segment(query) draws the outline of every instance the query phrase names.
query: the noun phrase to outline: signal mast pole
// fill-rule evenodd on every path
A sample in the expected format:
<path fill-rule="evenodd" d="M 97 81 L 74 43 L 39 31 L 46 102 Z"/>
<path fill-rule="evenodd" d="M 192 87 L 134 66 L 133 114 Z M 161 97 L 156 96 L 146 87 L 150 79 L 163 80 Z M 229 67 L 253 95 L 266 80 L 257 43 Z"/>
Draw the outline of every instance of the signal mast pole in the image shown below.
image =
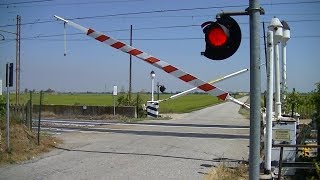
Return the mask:
<path fill-rule="evenodd" d="M 249 180 L 255 180 L 259 179 L 260 163 L 260 129 L 261 115 L 260 111 L 261 107 L 260 103 L 261 99 L 261 83 L 260 60 L 260 15 L 261 11 L 260 4 L 259 0 L 249 0 L 249 15 L 250 23 L 249 21 L 250 29 L 250 133 L 249 156 Z"/>
<path fill-rule="evenodd" d="M 217 17 L 225 15 L 233 16 L 244 15 L 249 15 L 250 37 L 250 130 L 249 166 L 249 180 L 255 180 L 259 179 L 260 165 L 260 131 L 261 113 L 260 111 L 261 107 L 260 103 L 261 95 L 261 87 L 260 54 L 260 14 L 264 13 L 263 9 L 260 6 L 260 0 L 249 0 L 249 8 L 244 12 L 224 12 L 217 14 Z M 213 58 L 208 57 L 209 59 Z"/>

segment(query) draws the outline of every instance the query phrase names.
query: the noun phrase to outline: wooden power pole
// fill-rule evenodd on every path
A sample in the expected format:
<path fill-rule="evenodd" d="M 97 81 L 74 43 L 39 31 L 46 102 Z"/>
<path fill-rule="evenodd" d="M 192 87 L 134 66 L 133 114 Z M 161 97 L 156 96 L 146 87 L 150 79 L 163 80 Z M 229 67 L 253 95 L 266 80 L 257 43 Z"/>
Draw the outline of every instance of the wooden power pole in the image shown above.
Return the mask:
<path fill-rule="evenodd" d="M 130 59 L 129 64 L 129 94 L 128 92 L 129 98 L 129 102 L 131 106 L 131 102 L 132 86 L 132 56 L 130 53 L 129 59 L 130 57 L 129 61 Z M 130 27 L 130 46 L 132 46 L 132 24 Z"/>
<path fill-rule="evenodd" d="M 21 18 L 18 14 L 17 16 L 17 20 L 16 39 L 16 104 L 19 104 L 20 94 L 20 32 Z"/>

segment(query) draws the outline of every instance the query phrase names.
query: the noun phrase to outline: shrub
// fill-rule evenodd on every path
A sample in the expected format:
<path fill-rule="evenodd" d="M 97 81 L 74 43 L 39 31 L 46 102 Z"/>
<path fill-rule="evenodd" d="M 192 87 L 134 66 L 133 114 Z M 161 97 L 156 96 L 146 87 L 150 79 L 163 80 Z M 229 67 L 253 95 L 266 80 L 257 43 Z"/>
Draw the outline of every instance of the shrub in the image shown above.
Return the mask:
<path fill-rule="evenodd" d="M 6 96 L 2 95 L 0 97 L 0 119 L 3 119 L 5 114 L 5 104 L 6 106 L 5 101 L 5 97 Z"/>

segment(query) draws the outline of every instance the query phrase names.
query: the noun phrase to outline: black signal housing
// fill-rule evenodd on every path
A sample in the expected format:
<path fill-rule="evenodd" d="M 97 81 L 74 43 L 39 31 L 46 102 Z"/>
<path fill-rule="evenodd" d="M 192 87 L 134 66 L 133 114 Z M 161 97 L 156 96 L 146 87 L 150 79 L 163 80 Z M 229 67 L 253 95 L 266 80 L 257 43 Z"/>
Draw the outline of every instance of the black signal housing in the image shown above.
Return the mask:
<path fill-rule="evenodd" d="M 241 41 L 241 30 L 238 24 L 234 19 L 227 15 L 226 15 L 219 18 L 214 22 L 210 21 L 203 23 L 201 26 L 205 35 L 205 39 L 206 45 L 205 51 L 201 54 L 208 58 L 214 60 L 223 60 L 228 58 L 234 54 L 236 52 L 240 45 Z"/>

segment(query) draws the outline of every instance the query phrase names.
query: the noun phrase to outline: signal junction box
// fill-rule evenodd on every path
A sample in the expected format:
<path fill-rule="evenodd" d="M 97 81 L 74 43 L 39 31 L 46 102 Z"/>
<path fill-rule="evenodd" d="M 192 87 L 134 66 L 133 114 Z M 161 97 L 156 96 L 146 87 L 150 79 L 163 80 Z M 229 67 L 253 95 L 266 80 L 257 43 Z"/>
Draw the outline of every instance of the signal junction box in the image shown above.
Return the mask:
<path fill-rule="evenodd" d="M 275 144 L 285 144 L 296 145 L 297 125 L 297 120 L 290 117 L 281 117 L 281 121 L 273 121 L 272 136 L 272 143 Z M 283 149 L 283 157 L 282 161 L 285 162 L 295 162 L 296 154 L 296 148 L 291 148 L 287 147 Z M 271 151 L 271 158 L 272 166 L 278 171 L 279 160 L 280 156 L 280 147 L 273 147 Z M 293 168 L 282 168 L 283 175 L 286 175 L 290 176 L 295 175 L 295 169 Z"/>

